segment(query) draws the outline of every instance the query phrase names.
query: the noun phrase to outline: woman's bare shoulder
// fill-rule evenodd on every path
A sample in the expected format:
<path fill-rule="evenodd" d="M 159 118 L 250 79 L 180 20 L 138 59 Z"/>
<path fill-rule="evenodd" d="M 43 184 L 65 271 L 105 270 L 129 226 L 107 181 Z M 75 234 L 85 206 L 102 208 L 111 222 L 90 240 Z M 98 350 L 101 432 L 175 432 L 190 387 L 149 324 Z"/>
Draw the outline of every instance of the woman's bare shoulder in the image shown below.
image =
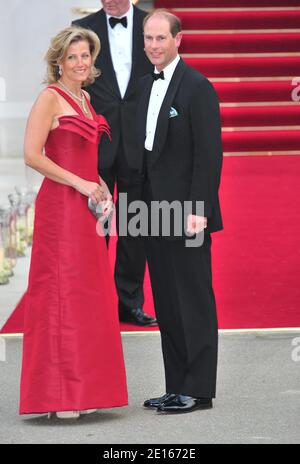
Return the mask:
<path fill-rule="evenodd" d="M 37 97 L 36 102 L 40 102 L 38 103 L 43 104 L 55 105 L 57 102 L 58 101 L 58 97 L 57 93 L 54 89 L 47 87 L 46 87 L 39 93 Z"/>
<path fill-rule="evenodd" d="M 58 99 L 55 90 L 50 89 L 46 86 L 39 94 L 36 99 L 32 108 L 32 110 L 35 114 L 39 113 L 40 114 L 45 114 L 45 113 L 49 114 L 54 115 L 57 113 L 59 105 Z"/>

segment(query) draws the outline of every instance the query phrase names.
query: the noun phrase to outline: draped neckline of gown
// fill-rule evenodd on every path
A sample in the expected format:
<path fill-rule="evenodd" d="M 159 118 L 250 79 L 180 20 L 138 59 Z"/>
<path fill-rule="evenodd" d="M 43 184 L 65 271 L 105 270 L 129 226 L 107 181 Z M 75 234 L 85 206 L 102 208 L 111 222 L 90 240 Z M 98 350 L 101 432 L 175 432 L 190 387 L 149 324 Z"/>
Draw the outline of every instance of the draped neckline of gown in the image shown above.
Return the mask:
<path fill-rule="evenodd" d="M 58 122 L 61 118 L 68 117 L 76 117 L 76 118 L 80 117 L 84 119 L 85 120 L 92 122 L 96 122 L 98 117 L 85 93 L 83 93 L 86 102 L 89 108 L 92 118 L 88 117 L 90 116 L 85 115 L 81 108 L 69 94 L 63 90 L 56 86 L 51 85 L 47 87 L 49 88 L 47 89 L 52 89 L 54 90 L 63 97 L 76 112 L 76 114 L 63 114 L 57 117 Z"/>
<path fill-rule="evenodd" d="M 84 97 L 87 103 L 91 113 L 92 119 L 84 114 L 79 105 L 63 90 L 55 86 L 50 86 L 47 88 L 57 91 L 70 105 L 76 112 L 76 114 L 63 114 L 57 117 L 58 123 L 57 127 L 54 128 L 50 131 L 52 132 L 58 129 L 65 129 L 70 130 L 75 133 L 76 131 L 89 140 L 96 143 L 99 139 L 100 133 L 103 132 L 107 134 L 110 140 L 111 140 L 110 128 L 105 118 L 101 115 L 97 115 L 85 94 Z"/>

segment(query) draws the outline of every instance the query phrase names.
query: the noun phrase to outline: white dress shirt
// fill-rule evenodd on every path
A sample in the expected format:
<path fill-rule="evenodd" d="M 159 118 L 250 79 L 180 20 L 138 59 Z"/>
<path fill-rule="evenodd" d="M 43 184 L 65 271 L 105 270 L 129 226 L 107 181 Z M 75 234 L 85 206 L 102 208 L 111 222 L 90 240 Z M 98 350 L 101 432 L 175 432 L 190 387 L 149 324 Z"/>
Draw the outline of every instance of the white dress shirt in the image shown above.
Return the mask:
<path fill-rule="evenodd" d="M 115 72 L 121 96 L 123 99 L 130 79 L 132 64 L 132 47 L 133 25 L 133 5 L 130 3 L 130 7 L 126 14 L 125 14 L 120 17 L 127 17 L 127 29 L 120 23 L 116 24 L 114 28 L 111 27 L 109 21 L 110 15 L 106 15 L 107 20 L 108 36 L 112 61 Z"/>
<path fill-rule="evenodd" d="M 178 54 L 175 59 L 163 70 L 164 74 L 164 79 L 159 79 L 153 82 L 153 84 L 150 96 L 147 115 L 146 131 L 145 148 L 147 150 L 152 151 L 155 135 L 157 123 L 158 116 L 170 82 L 176 67 L 180 59 Z M 154 73 L 159 73 L 155 67 Z"/>

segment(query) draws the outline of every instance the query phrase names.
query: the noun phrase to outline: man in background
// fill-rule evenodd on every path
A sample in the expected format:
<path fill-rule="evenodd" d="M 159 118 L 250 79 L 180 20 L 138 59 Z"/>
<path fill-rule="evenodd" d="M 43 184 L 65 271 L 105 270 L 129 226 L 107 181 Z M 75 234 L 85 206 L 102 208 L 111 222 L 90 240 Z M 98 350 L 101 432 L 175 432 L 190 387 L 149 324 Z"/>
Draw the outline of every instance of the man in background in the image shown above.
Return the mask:
<path fill-rule="evenodd" d="M 144 53 L 143 32 L 143 21 L 147 13 L 132 5 L 129 0 L 102 0 L 103 9 L 74 22 L 72 24 L 93 30 L 99 37 L 101 44 L 101 50 L 94 66 L 101 70 L 101 74 L 91 86 L 87 89 L 91 96 L 91 102 L 96 112 L 105 116 L 111 128 L 112 142 L 106 137 L 102 138 L 99 149 L 99 174 L 103 178 L 112 195 L 116 184 L 118 194 L 127 193 L 127 199 L 129 203 L 139 197 L 140 177 L 136 163 L 136 141 L 135 130 L 137 91 L 137 83 L 140 77 L 152 71 L 153 67 Z M 145 313 L 142 308 L 144 302 L 143 285 L 146 259 L 143 244 L 141 237 L 119 236 L 117 244 L 115 271 L 115 279 L 119 300 L 119 316 L 121 321 L 133 323 L 142 326 L 156 325 L 156 320 Z M 117 219 L 119 205 L 117 200 Z"/>

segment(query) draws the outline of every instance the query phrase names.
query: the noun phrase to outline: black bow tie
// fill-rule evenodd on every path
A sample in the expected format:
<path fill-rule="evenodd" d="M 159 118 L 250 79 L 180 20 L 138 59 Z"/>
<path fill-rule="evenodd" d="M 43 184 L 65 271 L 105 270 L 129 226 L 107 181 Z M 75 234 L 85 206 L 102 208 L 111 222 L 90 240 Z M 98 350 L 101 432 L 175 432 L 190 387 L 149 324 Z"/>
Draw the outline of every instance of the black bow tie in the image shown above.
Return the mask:
<path fill-rule="evenodd" d="M 157 73 L 153 72 L 152 75 L 154 81 L 158 80 L 159 79 L 165 80 L 164 79 L 164 72 L 162 71 L 159 73 Z"/>
<path fill-rule="evenodd" d="M 113 17 L 111 17 L 110 16 L 109 21 L 111 28 L 113 28 L 117 25 L 115 24 L 121 23 L 126 29 L 127 27 L 127 17 L 125 16 L 121 18 Z"/>

